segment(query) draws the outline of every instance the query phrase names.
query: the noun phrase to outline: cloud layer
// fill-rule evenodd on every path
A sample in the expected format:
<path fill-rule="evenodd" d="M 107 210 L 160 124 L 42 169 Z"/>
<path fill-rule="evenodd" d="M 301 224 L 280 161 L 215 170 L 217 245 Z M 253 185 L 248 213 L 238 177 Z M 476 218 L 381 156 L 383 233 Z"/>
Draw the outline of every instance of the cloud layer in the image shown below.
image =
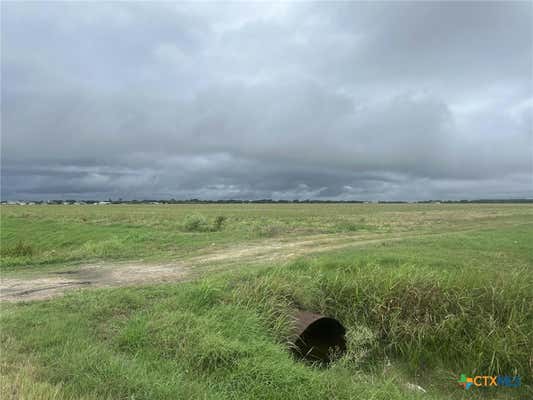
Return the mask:
<path fill-rule="evenodd" d="M 444 198 L 533 197 L 533 4 L 529 2 L 421 3 L 230 3 L 225 5 L 181 3 L 3 3 L 2 11 L 2 199 L 95 198 L 304 198 L 380 200 Z"/>

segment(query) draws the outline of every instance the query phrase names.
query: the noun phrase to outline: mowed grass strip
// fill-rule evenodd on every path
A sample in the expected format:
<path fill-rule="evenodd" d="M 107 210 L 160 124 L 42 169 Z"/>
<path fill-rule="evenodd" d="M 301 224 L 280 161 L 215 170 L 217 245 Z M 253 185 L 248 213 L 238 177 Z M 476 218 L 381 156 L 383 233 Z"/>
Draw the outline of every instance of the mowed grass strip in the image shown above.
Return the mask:
<path fill-rule="evenodd" d="M 533 256 L 529 243 L 533 242 L 531 225 L 391 243 L 373 248 L 341 251 L 284 265 L 219 275 L 192 283 L 78 292 L 51 301 L 21 304 L 1 305 L 3 393 L 30 393 L 36 387 L 40 398 L 135 399 L 325 399 L 498 398 L 526 398 L 531 392 L 533 333 L 533 280 L 531 272 Z M 299 307 L 337 317 L 348 328 L 348 353 L 327 368 L 309 365 L 294 359 L 287 350 L 293 312 Z M 520 374 L 524 384 L 521 389 L 499 388 L 465 391 L 455 383 L 460 374 Z M 419 384 L 429 392 L 420 394 L 408 388 L 407 383 Z"/>

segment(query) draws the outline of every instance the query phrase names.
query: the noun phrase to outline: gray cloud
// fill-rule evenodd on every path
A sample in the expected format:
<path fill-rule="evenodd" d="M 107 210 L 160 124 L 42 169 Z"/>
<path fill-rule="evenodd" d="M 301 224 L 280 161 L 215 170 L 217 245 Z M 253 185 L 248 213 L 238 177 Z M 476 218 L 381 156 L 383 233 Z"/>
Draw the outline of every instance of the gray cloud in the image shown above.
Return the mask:
<path fill-rule="evenodd" d="M 391 199 L 533 197 L 533 7 L 530 2 L 420 3 L 263 3 L 259 4 L 127 3 L 2 3 L 2 199 L 142 197 Z"/>

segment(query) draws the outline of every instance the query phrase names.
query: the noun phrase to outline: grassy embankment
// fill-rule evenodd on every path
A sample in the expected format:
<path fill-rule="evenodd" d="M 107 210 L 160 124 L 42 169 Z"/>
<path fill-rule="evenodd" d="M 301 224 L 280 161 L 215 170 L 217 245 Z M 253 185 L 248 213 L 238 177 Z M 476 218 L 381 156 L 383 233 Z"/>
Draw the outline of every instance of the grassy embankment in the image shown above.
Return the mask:
<path fill-rule="evenodd" d="M 342 398 L 409 399 L 419 395 L 406 387 L 407 383 L 417 383 L 429 391 L 420 398 L 531 398 L 533 310 L 533 224 L 406 240 L 362 249 L 346 250 L 294 262 L 289 265 L 234 272 L 190 283 L 79 292 L 51 301 L 1 306 L 3 392 L 16 394 L 14 398 L 95 399 L 174 399 L 178 398 L 307 399 Z M 285 345 L 290 332 L 291 314 L 298 307 L 338 317 L 348 329 L 348 353 L 328 368 L 310 366 L 293 359 Z M 461 374 L 520 374 L 525 384 L 521 389 L 501 388 L 463 390 L 455 382 Z"/>

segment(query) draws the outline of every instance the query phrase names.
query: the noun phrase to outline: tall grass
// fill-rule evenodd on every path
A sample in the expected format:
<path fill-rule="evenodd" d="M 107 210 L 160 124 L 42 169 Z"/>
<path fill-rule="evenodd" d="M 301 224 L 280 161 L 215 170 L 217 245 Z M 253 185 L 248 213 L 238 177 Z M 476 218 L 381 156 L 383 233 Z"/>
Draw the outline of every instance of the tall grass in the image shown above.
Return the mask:
<path fill-rule="evenodd" d="M 391 270 L 372 263 L 364 266 L 346 265 L 332 269 L 330 262 L 308 264 L 300 262 L 289 267 L 270 271 L 253 282 L 248 280 L 240 284 L 233 296 L 242 302 L 261 305 L 260 309 L 268 306 L 266 317 L 275 327 L 289 309 L 304 308 L 336 317 L 343 321 L 354 335 L 363 334 L 365 341 L 365 353 L 372 359 L 395 358 L 407 363 L 414 374 L 429 368 L 463 369 L 486 374 L 524 374 L 530 377 L 533 372 L 530 360 L 533 343 L 531 335 L 533 331 L 533 286 L 531 276 L 527 268 L 501 273 L 472 274 L 472 271 L 429 271 L 422 266 L 405 264 Z M 280 341 L 284 340 L 283 329 L 273 329 Z"/>

